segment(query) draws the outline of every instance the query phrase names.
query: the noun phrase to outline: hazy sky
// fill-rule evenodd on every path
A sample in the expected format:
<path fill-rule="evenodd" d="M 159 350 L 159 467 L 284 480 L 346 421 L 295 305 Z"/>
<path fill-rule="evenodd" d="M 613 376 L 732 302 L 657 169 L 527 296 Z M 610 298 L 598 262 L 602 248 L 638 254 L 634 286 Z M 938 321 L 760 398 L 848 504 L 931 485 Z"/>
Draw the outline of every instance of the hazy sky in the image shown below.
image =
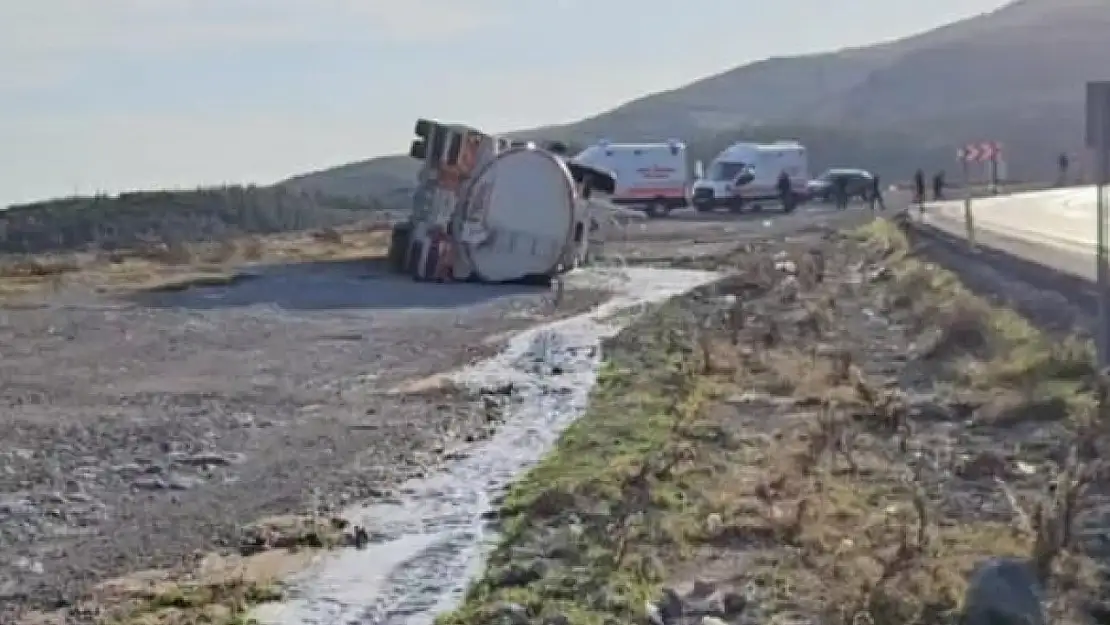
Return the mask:
<path fill-rule="evenodd" d="M 575 120 L 649 92 L 669 88 L 761 58 L 831 49 L 901 36 L 1000 6 L 1005 0 L 789 0 L 730 2 L 719 0 L 139 0 L 0 0 L 0 204 L 75 193 L 235 182 L 272 182 L 289 175 L 406 149 L 416 116 L 448 118 L 496 131 Z M 589 10 L 591 23 L 612 25 L 582 27 L 581 10 Z"/>

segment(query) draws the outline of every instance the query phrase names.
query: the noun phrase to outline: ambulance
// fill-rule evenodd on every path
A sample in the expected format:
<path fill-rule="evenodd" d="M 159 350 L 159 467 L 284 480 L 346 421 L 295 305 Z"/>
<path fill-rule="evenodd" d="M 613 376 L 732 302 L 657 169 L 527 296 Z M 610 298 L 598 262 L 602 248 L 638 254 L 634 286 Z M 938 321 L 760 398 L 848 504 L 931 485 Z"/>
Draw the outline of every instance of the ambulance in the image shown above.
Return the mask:
<path fill-rule="evenodd" d="M 797 141 L 778 141 L 770 144 L 748 143 L 744 142 L 733 144 L 721 152 L 703 171 L 700 161 L 696 166 L 698 179 L 693 184 L 691 192 L 693 206 L 700 211 L 709 211 L 723 207 L 738 213 L 749 207 L 758 212 L 764 203 L 779 203 L 781 198 L 778 188 L 778 179 L 783 171 L 789 176 L 791 187 L 797 198 L 804 198 L 809 176 L 807 149 Z"/>
<path fill-rule="evenodd" d="M 603 140 L 586 148 L 572 158 L 572 162 L 611 173 L 617 181 L 616 191 L 609 200 L 615 204 L 643 209 L 650 217 L 666 216 L 670 211 L 688 206 L 689 184 L 691 180 L 686 144 L 676 139 L 660 143 L 615 143 Z"/>

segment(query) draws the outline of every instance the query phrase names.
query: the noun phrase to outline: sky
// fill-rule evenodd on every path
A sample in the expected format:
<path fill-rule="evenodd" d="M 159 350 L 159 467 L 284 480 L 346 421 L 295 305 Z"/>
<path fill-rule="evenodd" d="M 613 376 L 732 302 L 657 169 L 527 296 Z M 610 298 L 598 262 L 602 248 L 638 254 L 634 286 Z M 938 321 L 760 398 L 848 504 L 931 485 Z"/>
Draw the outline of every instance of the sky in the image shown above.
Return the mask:
<path fill-rule="evenodd" d="M 232 183 L 268 184 L 295 174 L 406 150 L 415 119 L 422 116 L 467 123 L 492 132 L 574 121 L 648 93 L 671 88 L 762 58 L 822 51 L 892 39 L 999 7 L 1005 0 L 789 0 L 729 2 L 719 0 L 289 0 L 0 0 L 0 205 L 67 195 Z"/>

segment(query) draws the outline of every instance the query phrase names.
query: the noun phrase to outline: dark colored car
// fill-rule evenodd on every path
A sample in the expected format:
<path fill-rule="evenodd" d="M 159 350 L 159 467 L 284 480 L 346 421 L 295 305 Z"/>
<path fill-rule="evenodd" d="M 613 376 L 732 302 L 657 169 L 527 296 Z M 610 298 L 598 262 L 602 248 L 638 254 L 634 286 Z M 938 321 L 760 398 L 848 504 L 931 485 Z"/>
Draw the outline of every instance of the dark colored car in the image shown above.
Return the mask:
<path fill-rule="evenodd" d="M 866 201 L 871 195 L 873 188 L 873 177 L 871 173 L 865 170 L 857 169 L 830 169 L 806 184 L 806 195 L 808 199 L 823 202 L 830 202 L 835 199 L 834 195 L 837 181 L 842 180 L 846 181 L 846 189 L 849 200 L 858 199 Z"/>

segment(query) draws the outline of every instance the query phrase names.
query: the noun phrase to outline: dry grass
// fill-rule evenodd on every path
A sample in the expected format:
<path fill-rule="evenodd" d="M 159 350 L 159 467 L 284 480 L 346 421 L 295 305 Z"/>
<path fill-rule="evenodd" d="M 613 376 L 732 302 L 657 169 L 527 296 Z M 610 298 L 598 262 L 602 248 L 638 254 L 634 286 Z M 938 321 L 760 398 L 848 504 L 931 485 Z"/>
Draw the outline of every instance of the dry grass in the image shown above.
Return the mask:
<path fill-rule="evenodd" d="M 1049 592 L 1054 616 L 1073 617 L 1080 598 L 1095 595 L 1091 564 L 1079 546 L 1076 525 L 1102 467 L 1086 444 L 1100 438 L 1106 403 L 1079 389 L 1092 386 L 1088 346 L 1081 341 L 1053 342 L 1012 313 L 989 306 L 959 285 L 951 275 L 913 257 L 898 229 L 883 221 L 851 237 L 825 239 L 821 263 L 799 260 L 795 279 L 773 274 L 765 265 L 771 251 L 755 249 L 729 259 L 740 275 L 717 292 L 744 295 L 723 304 L 678 302 L 633 327 L 609 352 L 609 359 L 586 416 L 568 430 L 554 452 L 509 492 L 501 511 L 504 538 L 460 609 L 439 619 L 453 625 L 487 623 L 518 609 L 537 622 L 553 616 L 590 624 L 639 621 L 665 606 L 660 590 L 708 581 L 753 622 L 822 622 L 836 624 L 956 623 L 972 566 L 991 556 L 1028 557 Z M 1033 413 L 1038 402 L 1057 401 L 1066 419 L 1051 420 L 1053 448 L 1044 454 L 1008 450 L 992 437 L 1020 426 L 1018 421 L 985 435 L 959 431 L 960 418 L 958 411 L 989 412 L 998 395 Z M 934 392 L 924 404 L 902 390 L 897 380 L 865 373 L 869 365 L 891 365 L 933 373 Z M 895 324 L 873 328 L 859 319 L 884 301 Z M 916 343 L 920 357 L 906 362 L 893 359 Z M 896 327 L 908 345 L 885 348 L 874 340 L 896 341 Z M 983 494 L 1004 504 L 1000 512 L 987 513 Z"/>
<path fill-rule="evenodd" d="M 247 264 L 275 264 L 380 258 L 387 252 L 389 229 L 387 224 L 368 224 L 346 228 L 285 234 L 262 237 L 255 236 L 212 242 L 188 244 L 152 241 L 135 249 L 90 253 L 77 253 L 63 257 L 53 256 L 0 258 L 0 298 L 47 293 L 71 285 L 110 292 L 154 289 L 173 290 L 232 282 L 242 278 L 239 268 Z"/>

